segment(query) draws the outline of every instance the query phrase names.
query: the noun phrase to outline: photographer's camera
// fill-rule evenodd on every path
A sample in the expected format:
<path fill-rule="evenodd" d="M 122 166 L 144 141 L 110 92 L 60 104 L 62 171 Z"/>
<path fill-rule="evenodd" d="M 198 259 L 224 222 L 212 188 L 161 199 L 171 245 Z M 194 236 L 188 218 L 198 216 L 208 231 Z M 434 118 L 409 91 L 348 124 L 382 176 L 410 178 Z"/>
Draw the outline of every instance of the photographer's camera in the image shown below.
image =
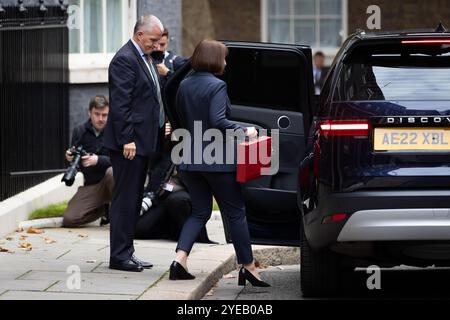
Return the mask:
<path fill-rule="evenodd" d="M 81 158 L 84 156 L 89 154 L 84 150 L 82 146 L 77 146 L 79 147 L 73 147 L 70 151 L 71 155 L 73 156 L 73 160 L 71 161 L 70 165 L 67 169 L 61 181 L 65 182 L 66 186 L 72 186 L 75 180 L 76 173 L 80 170 L 80 166 Z"/>

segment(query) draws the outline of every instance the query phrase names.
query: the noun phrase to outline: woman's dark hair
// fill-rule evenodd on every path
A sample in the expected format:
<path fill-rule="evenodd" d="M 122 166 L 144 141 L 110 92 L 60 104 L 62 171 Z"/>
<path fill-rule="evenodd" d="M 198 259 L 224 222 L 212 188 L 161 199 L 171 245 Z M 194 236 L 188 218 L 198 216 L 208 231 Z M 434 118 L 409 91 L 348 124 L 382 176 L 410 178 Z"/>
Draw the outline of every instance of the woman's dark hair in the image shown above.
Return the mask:
<path fill-rule="evenodd" d="M 194 51 L 192 58 L 192 68 L 196 71 L 204 71 L 209 72 L 215 74 L 222 74 L 224 70 L 225 66 L 224 62 L 226 57 L 228 54 L 228 48 L 222 43 L 218 41 L 212 40 L 202 40 L 197 46 Z"/>

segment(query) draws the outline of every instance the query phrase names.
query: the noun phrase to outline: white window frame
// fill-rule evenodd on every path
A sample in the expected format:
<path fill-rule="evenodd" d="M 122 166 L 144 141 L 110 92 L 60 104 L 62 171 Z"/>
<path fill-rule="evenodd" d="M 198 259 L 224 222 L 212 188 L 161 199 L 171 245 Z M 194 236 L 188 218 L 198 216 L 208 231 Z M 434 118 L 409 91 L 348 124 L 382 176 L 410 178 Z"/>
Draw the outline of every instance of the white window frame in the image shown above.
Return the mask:
<path fill-rule="evenodd" d="M 268 23 L 269 19 L 268 6 L 268 0 L 260 0 L 261 10 L 261 40 L 264 42 L 268 42 L 269 37 L 268 30 L 269 28 Z M 342 0 L 342 9 L 341 14 L 342 18 L 341 35 L 341 42 L 342 44 L 348 35 L 348 0 Z M 340 47 L 324 47 L 312 46 L 312 51 L 321 51 L 325 54 L 326 58 L 326 64 L 331 64 L 331 61 L 338 51 Z M 322 17 L 326 17 L 326 15 L 322 15 L 313 15 L 316 21 Z M 293 8 L 291 8 L 289 16 L 285 16 L 292 19 L 293 14 Z M 291 39 L 293 36 L 293 28 L 291 23 Z M 316 27 L 316 33 L 320 33 L 320 30 Z M 317 34 L 316 35 L 316 39 L 319 38 Z"/>
<path fill-rule="evenodd" d="M 108 83 L 108 66 L 115 53 L 71 53 L 69 55 L 69 82 L 73 84 L 98 83 Z M 122 0 L 122 44 L 126 43 L 131 37 L 137 17 L 137 0 Z M 84 34 L 83 29 L 84 25 L 83 8 L 83 1 L 81 0 L 80 21 L 81 28 L 80 33 L 80 47 L 82 52 L 83 52 L 84 40 Z M 106 51 L 106 10 L 103 10 L 103 47 Z M 105 2 L 108 0 L 97 0 Z"/>

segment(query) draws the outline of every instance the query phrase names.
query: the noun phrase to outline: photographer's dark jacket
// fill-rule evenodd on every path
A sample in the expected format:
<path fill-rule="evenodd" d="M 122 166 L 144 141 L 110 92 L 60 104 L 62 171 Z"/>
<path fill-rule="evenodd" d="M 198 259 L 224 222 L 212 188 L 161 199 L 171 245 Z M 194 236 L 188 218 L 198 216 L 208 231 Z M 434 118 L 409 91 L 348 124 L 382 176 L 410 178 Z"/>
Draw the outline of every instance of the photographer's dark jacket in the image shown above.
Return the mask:
<path fill-rule="evenodd" d="M 86 167 L 81 166 L 81 170 L 84 175 L 85 181 L 85 185 L 90 185 L 98 183 L 104 176 L 107 168 L 111 166 L 108 149 L 104 147 L 103 140 L 104 135 L 102 130 L 97 137 L 90 120 L 86 121 L 88 122 L 75 127 L 73 132 L 71 146 L 82 146 L 87 153 L 92 153 L 98 155 L 98 162 L 96 166 Z"/>

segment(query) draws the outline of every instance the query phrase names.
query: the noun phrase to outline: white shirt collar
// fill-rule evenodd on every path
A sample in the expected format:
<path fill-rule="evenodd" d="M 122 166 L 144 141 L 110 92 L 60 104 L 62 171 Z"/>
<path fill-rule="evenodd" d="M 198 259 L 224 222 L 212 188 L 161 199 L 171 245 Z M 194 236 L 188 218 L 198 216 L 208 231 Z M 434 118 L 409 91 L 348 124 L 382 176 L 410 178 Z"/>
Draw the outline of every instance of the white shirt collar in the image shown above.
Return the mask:
<path fill-rule="evenodd" d="M 139 53 L 142 58 L 144 55 L 144 53 L 140 47 L 134 40 L 135 39 L 131 39 L 132 42 L 134 46 L 135 46 Z"/>

